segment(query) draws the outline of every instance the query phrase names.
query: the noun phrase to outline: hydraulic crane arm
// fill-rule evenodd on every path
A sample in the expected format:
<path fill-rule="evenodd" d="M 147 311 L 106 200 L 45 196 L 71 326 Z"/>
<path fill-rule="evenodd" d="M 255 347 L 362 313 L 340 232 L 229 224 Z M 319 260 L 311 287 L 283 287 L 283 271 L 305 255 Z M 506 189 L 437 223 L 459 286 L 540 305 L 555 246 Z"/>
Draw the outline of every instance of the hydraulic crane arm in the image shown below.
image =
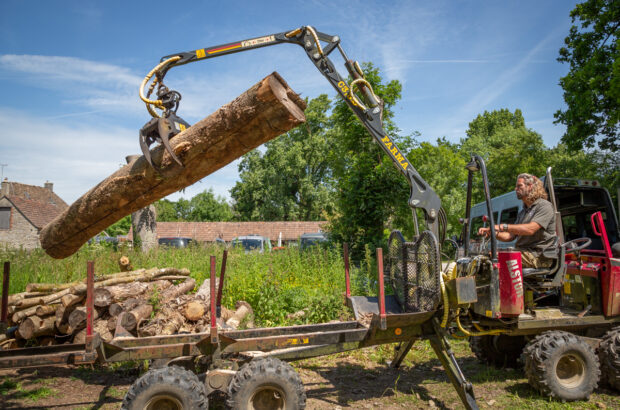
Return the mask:
<path fill-rule="evenodd" d="M 152 107 L 164 109 L 163 119 L 180 119 L 175 115 L 179 99 L 175 91 L 169 91 L 163 84 L 163 78 L 169 69 L 173 67 L 220 56 L 283 43 L 296 44 L 303 47 L 310 60 L 340 95 L 373 137 L 407 179 L 411 188 L 408 204 L 413 209 L 419 208 L 423 210 L 428 228 L 439 238 L 443 237 L 445 226 L 445 217 L 439 197 L 419 174 L 383 129 L 382 119 L 383 109 L 382 101 L 375 95 L 369 82 L 364 79 L 364 75 L 358 63 L 349 59 L 340 45 L 340 37 L 318 32 L 311 26 L 304 26 L 295 30 L 184 52 L 168 55 L 162 58 L 160 64 L 147 75 L 140 88 L 140 95 L 153 117 L 159 117 Z M 340 51 L 345 61 L 345 67 L 353 80 L 350 85 L 343 79 L 328 56 L 336 49 Z M 160 139 L 154 136 L 146 137 L 151 142 L 157 140 L 167 145 L 167 137 L 176 134 L 168 124 L 168 132 L 166 137 Z M 149 100 L 148 96 L 159 82 L 158 92 L 159 100 Z M 144 88 L 153 75 L 156 75 L 145 98 L 143 92 Z M 355 86 L 362 95 L 363 103 L 353 91 Z M 146 145 L 141 131 L 141 143 L 144 152 Z"/>

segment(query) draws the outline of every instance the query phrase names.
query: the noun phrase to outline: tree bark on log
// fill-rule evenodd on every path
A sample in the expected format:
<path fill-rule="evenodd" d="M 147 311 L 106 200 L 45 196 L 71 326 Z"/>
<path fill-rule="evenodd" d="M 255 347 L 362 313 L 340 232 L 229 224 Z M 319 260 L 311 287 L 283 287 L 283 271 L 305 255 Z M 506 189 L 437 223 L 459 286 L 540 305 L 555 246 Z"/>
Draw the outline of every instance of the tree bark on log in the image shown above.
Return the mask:
<path fill-rule="evenodd" d="M 66 308 L 74 305 L 80 302 L 84 299 L 85 295 L 81 295 L 67 294 L 69 295 L 62 296 L 61 299 L 61 304 Z"/>
<path fill-rule="evenodd" d="M 111 333 L 108 329 L 107 325 L 107 321 L 103 320 L 98 320 L 93 323 L 93 334 L 99 334 L 103 341 L 109 341 L 113 338 Z M 74 344 L 84 344 L 86 340 L 86 334 L 87 329 L 85 328 L 75 334 L 73 341 Z"/>
<path fill-rule="evenodd" d="M 20 325 L 18 330 L 20 335 L 25 339 L 32 339 L 30 338 L 46 335 L 50 335 L 54 334 L 55 317 L 51 316 L 43 319 L 37 316 L 32 316 L 25 319 Z"/>
<path fill-rule="evenodd" d="M 121 316 L 121 324 L 126 330 L 131 331 L 137 327 L 141 320 L 148 318 L 151 314 L 153 310 L 152 305 L 148 304 L 143 304 L 136 307 L 130 311 Z"/>
<path fill-rule="evenodd" d="M 72 255 L 89 239 L 123 217 L 191 184 L 214 172 L 262 144 L 292 129 L 305 121 L 305 102 L 291 90 L 283 79 L 275 71 L 234 100 L 170 140 L 173 151 L 185 166 L 179 167 L 161 145 L 152 150 L 153 162 L 161 168 L 161 175 L 148 164 L 143 156 L 131 162 L 98 184 L 77 200 L 64 212 L 43 228 L 39 236 L 42 247 L 50 256 L 61 259 Z"/>
<path fill-rule="evenodd" d="M 11 317 L 12 323 L 16 324 L 21 322 L 21 321 L 27 317 L 35 315 L 36 313 L 37 308 L 41 306 L 42 305 L 38 305 L 26 309 L 15 312 Z"/>
<path fill-rule="evenodd" d="M 192 290 L 195 286 L 196 281 L 192 278 L 188 278 L 183 282 L 177 285 L 171 287 L 162 292 L 160 296 L 160 300 L 168 301 L 188 292 Z"/>
<path fill-rule="evenodd" d="M 66 307 L 61 305 L 56 309 L 55 316 L 56 320 L 55 321 L 56 326 L 61 333 L 66 334 L 71 333 L 71 330 L 68 324 L 68 319 L 70 315 L 77 306 L 76 304 Z"/>
<path fill-rule="evenodd" d="M 23 293 L 12 294 L 14 295 L 9 295 L 8 301 L 8 305 L 11 306 L 17 306 L 20 301 L 26 300 L 34 298 L 39 298 L 48 294 L 50 293 L 48 292 L 21 292 Z"/>
<path fill-rule="evenodd" d="M 79 306 L 72 311 L 68 318 L 68 322 L 69 326 L 73 329 L 79 329 L 86 325 L 87 311 L 86 307 Z M 97 309 L 93 309 L 93 321 L 99 318 L 99 314 Z"/>
<path fill-rule="evenodd" d="M 45 305 L 37 307 L 36 311 L 36 315 L 40 317 L 43 317 L 55 314 L 55 312 L 58 307 L 58 305 Z"/>
<path fill-rule="evenodd" d="M 168 280 L 158 280 L 150 283 L 140 282 L 132 282 L 127 284 L 99 287 L 94 290 L 94 306 L 101 307 L 109 306 L 115 302 L 119 302 L 131 297 L 136 297 L 148 293 L 153 293 L 156 287 L 159 292 L 173 285 Z M 185 279 L 185 276 L 176 276 Z"/>

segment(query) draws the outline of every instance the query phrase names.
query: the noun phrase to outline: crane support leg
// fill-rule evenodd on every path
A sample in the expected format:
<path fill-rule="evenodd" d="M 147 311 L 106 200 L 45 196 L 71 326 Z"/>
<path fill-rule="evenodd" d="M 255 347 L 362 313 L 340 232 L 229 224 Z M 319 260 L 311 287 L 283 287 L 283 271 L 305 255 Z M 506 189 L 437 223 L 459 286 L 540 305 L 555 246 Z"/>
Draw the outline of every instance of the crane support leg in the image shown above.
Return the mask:
<path fill-rule="evenodd" d="M 446 339 L 444 331 L 440 328 L 435 317 L 432 322 L 435 334 L 431 334 L 428 339 L 439 360 L 462 401 L 466 409 L 471 410 L 477 410 L 478 408 L 471 383 L 468 382 L 460 369 L 449 344 Z"/>

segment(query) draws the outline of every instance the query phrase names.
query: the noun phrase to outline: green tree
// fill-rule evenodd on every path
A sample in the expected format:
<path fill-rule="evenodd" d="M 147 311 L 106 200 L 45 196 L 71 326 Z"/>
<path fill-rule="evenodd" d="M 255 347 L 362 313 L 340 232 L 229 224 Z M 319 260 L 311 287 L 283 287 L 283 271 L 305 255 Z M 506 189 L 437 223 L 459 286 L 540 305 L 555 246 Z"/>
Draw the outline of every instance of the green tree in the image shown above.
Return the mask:
<path fill-rule="evenodd" d="M 154 205 L 156 209 L 157 221 L 162 222 L 170 222 L 179 221 L 179 217 L 176 210 L 175 205 L 176 203 L 167 199 L 162 199 L 155 202 Z"/>
<path fill-rule="evenodd" d="M 370 245 L 371 249 L 382 246 L 385 239 L 385 230 L 393 227 L 394 215 L 400 207 L 406 206 L 409 195 L 409 189 L 406 179 L 399 172 L 390 159 L 374 141 L 362 124 L 341 98 L 334 105 L 332 116 L 333 131 L 335 141 L 332 159 L 336 189 L 335 195 L 337 207 L 337 213 L 331 221 L 331 228 L 334 239 L 350 243 L 352 257 L 359 260 L 363 256 L 365 244 Z M 393 119 L 393 108 L 401 96 L 401 83 L 395 80 L 384 84 L 378 69 L 369 64 L 364 64 L 365 77 L 372 85 L 375 92 L 384 101 L 384 130 L 403 152 L 407 152 L 413 147 L 413 139 L 409 137 L 401 137 Z"/>
<path fill-rule="evenodd" d="M 110 226 L 105 230 L 108 236 L 115 237 L 121 235 L 125 235 L 129 232 L 131 225 L 131 218 L 129 214 Z"/>
<path fill-rule="evenodd" d="M 540 135 L 534 131 L 526 128 L 521 110 L 517 109 L 512 113 L 506 109 L 483 113 L 475 118 L 469 125 L 466 138 L 461 141 L 461 150 L 463 157 L 469 160 L 470 154 L 477 154 L 485 160 L 489 182 L 491 196 L 499 195 L 514 188 L 515 179 L 518 174 L 525 172 L 536 175 L 543 175 L 546 169 L 545 162 L 547 149 Z M 478 202 L 483 200 L 482 182 L 475 184 L 474 201 Z"/>
<path fill-rule="evenodd" d="M 186 220 L 196 222 L 219 221 L 230 221 L 232 218 L 232 210 L 226 199 L 220 196 L 216 197 L 211 187 L 210 189 L 196 195 L 189 201 L 189 205 Z"/>
<path fill-rule="evenodd" d="M 457 145 L 452 144 L 444 138 L 437 140 L 436 146 L 429 142 L 417 143 L 414 149 L 409 152 L 407 157 L 420 174 L 440 197 L 448 218 L 447 235 L 460 235 L 461 225 L 458 221 L 464 214 L 466 191 L 462 186 L 467 179 L 466 162 Z M 398 224 L 407 227 L 405 231 L 410 235 L 414 232 L 410 210 L 408 206 L 400 208 Z"/>
<path fill-rule="evenodd" d="M 601 149 L 615 151 L 619 149 L 620 98 L 620 0 L 589 0 L 576 6 L 570 13 L 573 24 L 568 35 L 565 39 L 565 47 L 560 48 L 558 61 L 569 64 L 569 73 L 560 79 L 560 84 L 564 90 L 564 99 L 567 105 L 567 110 L 558 110 L 555 115 L 556 123 L 566 124 L 567 129 L 562 139 L 573 152 L 585 147 L 594 148 L 597 136 L 601 136 L 598 145 Z"/>
<path fill-rule="evenodd" d="M 154 203 L 157 214 L 157 221 L 162 222 L 207 221 L 230 221 L 232 218 L 232 211 L 231 207 L 223 197 L 216 197 L 211 188 L 198 194 L 189 200 L 182 198 L 175 202 L 167 199 L 163 199 Z"/>
<path fill-rule="evenodd" d="M 330 108 L 330 101 L 326 95 L 322 95 L 310 101 L 305 112 L 306 123 L 266 144 L 266 151 L 262 154 L 258 149 L 244 155 L 239 166 L 240 181 L 232 188 L 231 193 L 234 203 L 234 211 L 240 220 L 261 220 L 265 221 L 282 220 L 318 220 L 323 219 L 332 212 L 333 206 L 332 200 L 331 169 L 329 162 L 330 141 L 328 112 Z"/>

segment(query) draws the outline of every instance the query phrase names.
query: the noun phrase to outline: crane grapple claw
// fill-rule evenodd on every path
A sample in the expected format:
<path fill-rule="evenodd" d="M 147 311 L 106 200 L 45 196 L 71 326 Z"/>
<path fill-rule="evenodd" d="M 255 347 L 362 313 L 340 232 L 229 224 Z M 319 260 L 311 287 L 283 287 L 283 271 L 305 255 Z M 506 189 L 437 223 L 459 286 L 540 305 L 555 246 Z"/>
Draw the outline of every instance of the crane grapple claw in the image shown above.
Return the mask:
<path fill-rule="evenodd" d="M 153 118 L 142 127 L 139 133 L 139 141 L 142 152 L 147 162 L 159 173 L 161 166 L 154 164 L 150 151 L 150 146 L 155 143 L 160 143 L 179 166 L 183 166 L 181 161 L 174 152 L 170 144 L 170 139 L 190 126 L 189 124 L 179 117 L 172 113 L 168 113 L 168 115 L 158 118 Z"/>

